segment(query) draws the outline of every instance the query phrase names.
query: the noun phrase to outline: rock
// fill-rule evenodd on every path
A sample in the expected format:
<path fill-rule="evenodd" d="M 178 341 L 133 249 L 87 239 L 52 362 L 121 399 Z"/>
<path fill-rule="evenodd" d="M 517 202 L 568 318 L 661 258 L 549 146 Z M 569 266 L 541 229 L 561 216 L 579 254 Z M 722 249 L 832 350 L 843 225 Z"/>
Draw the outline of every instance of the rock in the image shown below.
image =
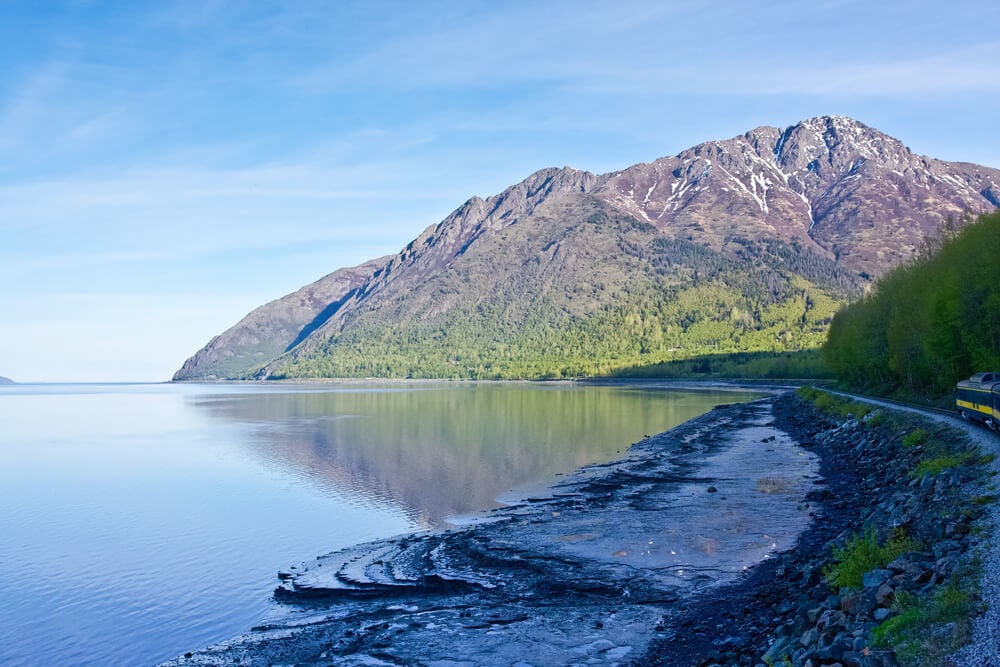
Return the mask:
<path fill-rule="evenodd" d="M 787 637 L 783 637 L 776 640 L 769 648 L 762 657 L 765 663 L 770 664 L 775 664 L 782 660 L 785 656 L 789 655 L 790 651 L 791 640 Z"/>
<path fill-rule="evenodd" d="M 742 648 L 747 642 L 747 638 L 740 636 L 729 636 L 719 641 L 718 646 L 723 649 Z"/>
<path fill-rule="evenodd" d="M 862 667 L 863 654 L 858 651 L 849 651 L 844 653 L 841 659 L 844 667 Z"/>
<path fill-rule="evenodd" d="M 918 576 L 922 569 L 919 564 L 910 559 L 907 555 L 902 555 L 890 562 L 886 567 L 895 573 L 909 576 L 914 579 Z"/>
<path fill-rule="evenodd" d="M 594 653 L 605 652 L 616 647 L 616 645 L 612 642 L 603 638 L 590 644 L 586 648 L 586 653 Z"/>
<path fill-rule="evenodd" d="M 968 534 L 970 530 L 969 524 L 964 523 L 951 523 L 946 526 L 945 535 L 948 537 L 954 538 L 958 536 L 963 536 Z"/>
<path fill-rule="evenodd" d="M 877 590 L 875 596 L 876 602 L 879 607 L 887 607 L 891 604 L 895 597 L 895 592 L 892 586 L 888 583 L 883 583 Z"/>
<path fill-rule="evenodd" d="M 863 589 L 863 590 L 843 596 L 840 609 L 846 614 L 853 617 L 863 615 L 870 615 L 873 610 L 877 607 L 876 596 L 874 591 L 870 589 Z"/>
<path fill-rule="evenodd" d="M 876 588 L 888 580 L 893 576 L 894 572 L 889 569 L 875 569 L 864 574 L 862 578 L 862 585 L 866 588 Z"/>
<path fill-rule="evenodd" d="M 961 544 L 954 540 L 942 540 L 933 546 L 932 551 L 937 558 L 940 558 L 947 554 L 961 550 Z"/>
<path fill-rule="evenodd" d="M 814 429 L 815 451 L 830 467 L 822 470 L 823 478 L 802 480 L 814 490 L 798 510 L 818 516 L 797 548 L 772 555 L 754 580 L 754 569 L 748 573 L 748 582 L 735 587 L 736 595 L 678 608 L 677 616 L 655 614 L 648 618 L 648 628 L 657 633 L 644 657 L 629 653 L 628 643 L 615 634 L 642 589 L 629 579 L 630 599 L 620 598 L 626 570 L 616 562 L 608 572 L 589 572 L 557 583 L 568 591 L 579 585 L 590 601 L 609 595 L 609 606 L 598 614 L 577 615 L 567 627 L 585 630 L 573 647 L 582 664 L 603 664 L 628 658 L 639 664 L 718 664 L 727 667 L 750 667 L 756 664 L 782 665 L 786 657 L 794 665 L 861 667 L 896 667 L 892 652 L 872 649 L 872 627 L 894 616 L 890 606 L 901 591 L 933 596 L 941 582 L 963 566 L 974 539 L 961 539 L 969 534 L 964 505 L 953 505 L 957 487 L 908 476 L 920 455 L 910 450 L 901 453 L 892 438 L 862 436 L 875 426 L 859 429 L 844 421 L 835 437 L 827 435 L 832 419 L 801 416 Z M 468 542 L 454 536 L 444 538 L 440 549 L 419 548 L 428 538 L 421 537 L 393 546 L 392 552 L 347 558 L 327 576 L 341 582 L 340 571 L 352 585 L 365 587 L 362 593 L 392 585 L 402 594 L 421 587 L 420 596 L 445 594 L 475 610 L 473 591 L 489 587 L 490 597 L 501 597 L 532 575 L 519 569 L 515 577 L 473 577 L 467 553 L 494 562 L 504 542 Z M 883 539 L 898 527 L 934 553 L 909 552 L 863 575 L 863 589 L 832 596 L 823 575 L 833 544 L 840 546 L 870 523 Z M 555 589 L 548 579 L 540 580 L 543 590 L 530 589 L 509 613 L 472 611 L 473 621 L 459 625 L 458 630 L 489 638 L 499 631 L 496 619 L 519 619 L 502 627 L 517 628 L 528 600 L 548 598 Z M 342 648 L 352 643 L 370 649 L 388 633 L 379 632 L 342 641 Z M 564 522 L 569 513 L 542 497 L 540 513 Z M 647 603 L 664 604 L 676 602 L 683 595 L 659 590 Z M 442 583 L 426 574 L 429 565 L 453 578 L 442 593 Z M 602 504 L 618 497 L 604 487 L 594 487 Z M 286 573 L 293 584 L 303 580 L 300 571 L 292 567 Z M 392 652 L 397 654 L 406 640 L 393 635 Z M 538 563 L 516 560 L 518 568 L 531 568 L 547 561 L 540 559 Z M 447 627 L 435 618 L 435 633 L 442 633 Z M 939 489 L 947 498 L 934 500 L 932 492 Z M 706 493 L 718 493 L 717 486 L 705 484 Z M 972 492 L 975 476 L 961 492 Z M 647 484 L 648 470 L 637 475 Z M 337 648 L 330 657 L 348 655 Z M 430 626 L 424 621 L 414 632 Z M 335 565 L 329 557 L 322 564 Z"/>
<path fill-rule="evenodd" d="M 846 627 L 847 619 L 843 611 L 831 609 L 828 609 L 821 614 L 816 624 L 816 629 L 821 633 L 831 629 Z"/>
<path fill-rule="evenodd" d="M 839 663 L 843 656 L 850 648 L 845 638 L 838 637 L 829 646 L 818 649 L 814 654 L 814 658 L 820 661 L 821 664 L 831 665 Z"/>

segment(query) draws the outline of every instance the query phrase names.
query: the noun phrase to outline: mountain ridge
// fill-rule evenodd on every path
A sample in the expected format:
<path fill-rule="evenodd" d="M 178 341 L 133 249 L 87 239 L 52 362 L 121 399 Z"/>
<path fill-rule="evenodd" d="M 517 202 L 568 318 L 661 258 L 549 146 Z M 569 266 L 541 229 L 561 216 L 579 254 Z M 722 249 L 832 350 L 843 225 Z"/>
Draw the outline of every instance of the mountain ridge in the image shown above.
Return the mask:
<path fill-rule="evenodd" d="M 761 126 L 731 139 L 705 142 L 675 155 L 602 175 L 566 167 L 542 169 L 493 196 L 470 198 L 438 224 L 429 226 L 399 253 L 337 271 L 289 295 L 258 308 L 186 361 L 174 380 L 313 376 L 528 377 L 615 369 L 627 363 L 662 362 L 695 339 L 697 349 L 808 349 L 817 345 L 828 316 L 807 312 L 819 303 L 826 311 L 860 291 L 866 281 L 918 253 L 946 222 L 997 206 L 1000 171 L 977 165 L 945 162 L 913 154 L 903 143 L 853 119 L 823 115 L 783 129 Z M 641 320 L 633 334 L 649 339 L 644 343 L 612 341 L 616 320 Z M 531 351 L 538 363 L 524 364 L 507 348 L 531 349 L 550 345 L 564 356 Z M 803 313 L 767 316 L 767 310 L 794 303 Z M 702 313 L 691 301 L 698 292 L 712 307 Z M 714 332 L 714 323 L 744 327 L 737 333 Z M 744 262 L 752 284 L 743 285 L 735 262 Z M 786 341 L 777 346 L 764 340 L 771 334 Z M 824 287 L 804 277 L 802 271 L 828 284 Z M 588 365 L 587 354 L 608 357 Z"/>

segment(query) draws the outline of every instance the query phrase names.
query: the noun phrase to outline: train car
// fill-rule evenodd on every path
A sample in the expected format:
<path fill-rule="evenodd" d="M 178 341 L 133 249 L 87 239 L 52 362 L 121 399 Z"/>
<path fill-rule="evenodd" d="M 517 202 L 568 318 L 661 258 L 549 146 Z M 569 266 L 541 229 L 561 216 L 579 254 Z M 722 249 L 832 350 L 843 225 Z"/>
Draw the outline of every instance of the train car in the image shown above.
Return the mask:
<path fill-rule="evenodd" d="M 960 381 L 956 385 L 956 408 L 963 418 L 982 422 L 994 430 L 1000 430 L 1000 372 L 985 372 L 975 374 L 967 380 Z"/>

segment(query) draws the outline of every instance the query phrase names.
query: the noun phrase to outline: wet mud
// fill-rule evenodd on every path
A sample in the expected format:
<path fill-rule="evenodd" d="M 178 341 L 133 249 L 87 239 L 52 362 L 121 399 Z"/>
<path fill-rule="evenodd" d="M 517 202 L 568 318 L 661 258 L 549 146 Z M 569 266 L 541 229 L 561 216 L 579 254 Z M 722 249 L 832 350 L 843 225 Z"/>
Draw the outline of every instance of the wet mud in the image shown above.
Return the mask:
<path fill-rule="evenodd" d="M 765 566 L 771 555 L 793 548 L 818 512 L 817 491 L 824 484 L 818 455 L 800 446 L 798 433 L 790 433 L 777 398 L 721 407 L 672 430 L 634 444 L 622 460 L 584 468 L 552 485 L 547 492 L 482 515 L 456 529 L 421 533 L 355 546 L 295 565 L 279 573 L 278 611 L 249 633 L 165 663 L 171 665 L 241 664 L 434 665 L 552 665 L 651 662 L 668 646 L 677 647 L 673 656 L 681 662 L 703 649 L 697 629 L 720 621 L 755 601 L 747 582 L 777 575 Z"/>

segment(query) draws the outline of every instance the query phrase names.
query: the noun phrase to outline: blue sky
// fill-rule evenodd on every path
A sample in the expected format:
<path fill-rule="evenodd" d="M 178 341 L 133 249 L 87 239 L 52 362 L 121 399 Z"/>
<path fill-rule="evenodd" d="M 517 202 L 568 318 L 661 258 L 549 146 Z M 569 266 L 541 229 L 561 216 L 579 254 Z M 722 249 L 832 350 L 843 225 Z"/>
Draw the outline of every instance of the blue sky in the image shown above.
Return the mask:
<path fill-rule="evenodd" d="M 345 266 L 395 251 L 472 195 L 491 195 L 542 167 L 567 165 L 596 172 L 612 171 L 764 125 L 786 126 L 821 113 L 849 115 L 900 139 L 918 153 L 1000 167 L 1000 35 L 1000 6 L 978 0 L 942 2 L 815 1 L 811 2 L 480 2 L 214 1 L 172 2 L 0 1 L 0 374 L 24 381 L 165 380 L 191 354 L 254 307 Z"/>

